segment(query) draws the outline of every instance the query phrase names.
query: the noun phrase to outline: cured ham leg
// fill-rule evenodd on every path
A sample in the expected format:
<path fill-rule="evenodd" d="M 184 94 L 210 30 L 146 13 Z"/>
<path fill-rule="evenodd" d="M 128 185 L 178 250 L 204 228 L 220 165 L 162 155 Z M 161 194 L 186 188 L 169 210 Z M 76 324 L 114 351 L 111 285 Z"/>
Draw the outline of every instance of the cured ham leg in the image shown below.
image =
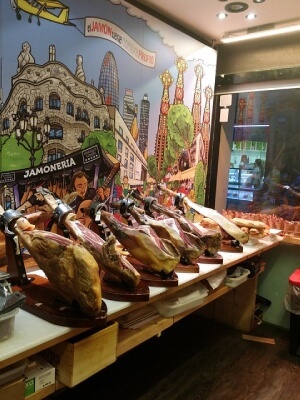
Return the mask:
<path fill-rule="evenodd" d="M 119 284 L 124 284 L 129 287 L 136 288 L 140 281 L 140 275 L 138 272 L 127 259 L 116 250 L 116 238 L 114 235 L 110 235 L 105 242 L 99 235 L 88 228 L 75 219 L 75 214 L 68 214 L 64 221 L 65 226 L 67 227 L 71 235 L 75 240 L 83 245 L 94 257 L 99 264 L 100 268 L 110 275 L 110 279 Z"/>
<path fill-rule="evenodd" d="M 131 195 L 137 199 L 144 202 L 144 206 L 147 211 L 151 214 L 155 212 L 159 214 L 176 220 L 180 227 L 184 232 L 193 235 L 188 237 L 194 241 L 197 246 L 204 244 L 204 250 L 211 255 L 215 255 L 221 247 L 222 243 L 222 236 L 220 232 L 206 229 L 198 227 L 182 215 L 182 213 L 171 209 L 157 203 L 156 198 L 152 197 L 143 198 L 138 191 L 134 191 Z"/>
<path fill-rule="evenodd" d="M 28 220 L 22 217 L 17 220 L 14 226 L 14 230 L 33 258 L 41 270 L 43 270 L 52 286 L 53 286 L 61 297 L 71 304 L 76 302 L 83 313 L 91 317 L 96 317 L 101 310 L 102 300 L 101 285 L 98 264 L 90 253 L 82 246 L 69 239 L 54 233 L 35 229 L 34 225 L 30 224 Z"/>
<path fill-rule="evenodd" d="M 124 256 L 117 252 L 116 247 L 116 237 L 111 234 L 106 242 L 100 236 L 78 221 L 75 214 L 71 211 L 65 213 L 61 218 L 61 222 L 68 230 L 72 238 L 86 248 L 93 256 L 99 265 L 99 267 L 109 275 L 109 279 L 117 284 L 124 284 L 129 287 L 133 288 L 137 287 L 140 281 L 140 275 L 138 272 Z M 51 194 L 44 191 L 43 194 L 46 202 L 55 213 L 56 208 L 60 205 L 67 207 L 63 202 L 54 198 Z"/>
<path fill-rule="evenodd" d="M 180 254 L 177 248 L 173 244 L 172 242 L 166 239 L 160 239 L 153 229 L 149 226 L 145 225 L 141 225 L 137 227 L 131 227 L 119 221 L 110 213 L 105 211 L 101 211 L 101 219 L 122 245 L 134 258 L 147 266 L 152 270 L 157 273 L 168 275 L 174 271 L 180 260 Z"/>
<path fill-rule="evenodd" d="M 156 233 L 160 238 L 167 239 L 171 241 L 179 251 L 181 256 L 180 262 L 183 264 L 189 264 L 196 261 L 203 253 L 205 249 L 204 243 L 200 240 L 197 241 L 197 237 L 190 233 L 184 232 L 174 218 L 169 218 L 161 220 L 156 220 L 146 215 L 145 212 L 137 207 L 130 207 L 130 212 L 132 216 L 138 224 L 143 225 L 147 225 L 151 227 Z"/>
<path fill-rule="evenodd" d="M 229 235 L 241 243 L 247 243 L 249 239 L 249 235 L 243 231 L 236 225 L 214 209 L 208 208 L 193 202 L 186 196 L 183 196 L 181 200 L 182 206 L 186 205 L 188 208 L 192 208 L 199 214 L 214 221 Z M 158 184 L 159 189 L 174 196 L 178 196 L 179 194 L 168 189 Z"/>

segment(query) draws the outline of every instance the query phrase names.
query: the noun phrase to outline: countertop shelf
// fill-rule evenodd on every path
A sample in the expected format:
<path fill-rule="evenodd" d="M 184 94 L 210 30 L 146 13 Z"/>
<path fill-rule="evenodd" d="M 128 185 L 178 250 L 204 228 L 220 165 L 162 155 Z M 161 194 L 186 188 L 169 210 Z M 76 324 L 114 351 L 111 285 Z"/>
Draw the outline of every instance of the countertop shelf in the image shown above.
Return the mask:
<path fill-rule="evenodd" d="M 37 353 L 59 343 L 76 336 L 89 329 L 85 328 L 72 328 L 55 325 L 20 309 L 15 320 L 15 328 L 13 336 L 9 339 L 0 343 L 0 369 L 15 362 Z M 167 288 L 165 287 L 150 287 L 150 297 L 148 302 L 131 302 L 117 301 L 104 299 L 107 306 L 107 321 L 113 321 L 125 314 L 158 300 L 162 299 L 186 287 L 202 280 L 214 274 L 270 249 L 277 246 L 283 238 L 277 237 L 263 239 L 253 246 L 243 245 L 243 253 L 234 253 L 220 252 L 223 258 L 223 264 L 200 264 L 200 273 L 177 273 L 178 277 L 178 287 Z M 169 318 L 161 318 L 159 324 L 163 327 L 173 323 Z M 220 292 L 215 294 L 216 298 L 228 291 L 227 287 L 220 289 Z M 206 302 L 212 301 L 213 297 L 209 297 Z M 123 350 L 118 350 L 122 354 Z"/>

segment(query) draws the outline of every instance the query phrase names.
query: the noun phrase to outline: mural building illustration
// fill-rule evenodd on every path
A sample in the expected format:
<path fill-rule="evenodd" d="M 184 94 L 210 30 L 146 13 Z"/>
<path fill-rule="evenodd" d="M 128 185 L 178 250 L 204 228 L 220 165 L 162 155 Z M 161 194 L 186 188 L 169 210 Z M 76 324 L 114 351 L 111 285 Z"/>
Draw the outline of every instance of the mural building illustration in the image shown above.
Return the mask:
<path fill-rule="evenodd" d="M 56 10 L 39 7 L 39 2 L 20 0 L 11 2 L 7 0 L 0 4 L 2 33 L 1 56 L 1 124 L 0 147 L 1 192 L 0 203 L 4 209 L 24 209 L 29 213 L 40 205 L 38 188 L 42 186 L 52 191 L 71 206 L 85 224 L 86 216 L 80 212 L 86 205 L 86 201 L 102 201 L 107 202 L 126 197 L 132 188 L 158 196 L 157 184 L 162 183 L 173 190 L 193 194 L 193 200 L 204 204 L 206 173 L 209 156 L 210 129 L 216 61 L 216 54 L 214 50 L 121 0 L 80 2 L 72 1 L 56 2 Z M 158 201 L 168 201 L 163 195 Z"/>

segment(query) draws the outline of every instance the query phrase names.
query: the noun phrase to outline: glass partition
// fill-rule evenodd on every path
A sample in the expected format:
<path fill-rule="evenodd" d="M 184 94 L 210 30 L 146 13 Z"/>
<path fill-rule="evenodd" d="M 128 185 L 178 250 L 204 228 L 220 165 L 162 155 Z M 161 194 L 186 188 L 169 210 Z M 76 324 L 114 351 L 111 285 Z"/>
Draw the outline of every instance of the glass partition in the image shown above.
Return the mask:
<path fill-rule="evenodd" d="M 300 89 L 274 90 L 255 92 L 240 93 L 234 97 L 235 116 L 231 127 L 232 135 L 230 165 L 226 209 L 244 213 L 251 213 L 260 214 L 259 218 L 268 219 L 268 223 L 274 228 L 284 229 L 285 221 L 300 221 Z M 299 224 L 294 224 L 292 229 L 297 229 Z"/>

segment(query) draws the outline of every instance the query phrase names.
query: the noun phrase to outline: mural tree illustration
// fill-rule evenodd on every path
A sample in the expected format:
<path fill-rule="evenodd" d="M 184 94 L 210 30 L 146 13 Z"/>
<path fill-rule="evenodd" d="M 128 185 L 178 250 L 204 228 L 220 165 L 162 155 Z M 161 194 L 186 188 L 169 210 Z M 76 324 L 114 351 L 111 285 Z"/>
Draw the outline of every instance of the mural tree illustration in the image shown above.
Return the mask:
<path fill-rule="evenodd" d="M 167 145 L 171 155 L 177 163 L 177 170 L 179 170 L 179 158 L 181 154 L 183 149 L 187 150 L 188 158 L 188 163 L 191 167 L 190 154 L 190 147 L 192 143 L 194 134 L 193 129 L 193 118 L 191 113 L 189 109 L 184 105 L 180 104 L 178 105 L 171 105 L 168 114 L 167 125 L 168 123 L 168 138 Z"/>
<path fill-rule="evenodd" d="M 30 158 L 31 154 L 29 151 L 22 146 L 18 144 L 18 141 L 16 140 L 15 133 L 12 133 L 7 140 L 3 141 L 0 148 L 1 166 L 1 171 L 11 171 L 28 168 L 31 166 Z M 42 147 L 38 149 L 39 150 L 34 151 L 34 165 L 37 166 L 41 164 L 43 157 L 44 152 Z M 24 136 L 25 140 L 26 139 L 30 144 L 32 140 L 32 131 L 27 131 Z M 37 147 L 36 138 L 33 144 L 32 150 Z"/>
<path fill-rule="evenodd" d="M 158 174 L 157 168 L 156 159 L 154 155 L 150 155 L 147 160 L 147 164 L 149 176 L 155 180 L 157 182 L 161 181 L 160 180 Z"/>
<path fill-rule="evenodd" d="M 117 152 L 116 145 L 116 141 L 112 131 L 95 131 L 90 133 L 86 136 L 82 145 L 82 149 L 85 149 L 90 147 L 96 144 L 100 144 L 103 150 L 115 157 Z"/>
<path fill-rule="evenodd" d="M 194 186 L 195 192 L 195 202 L 199 204 L 204 205 L 205 201 L 205 190 L 206 176 L 203 163 L 201 160 L 197 165 L 196 167 L 195 174 Z"/>
<path fill-rule="evenodd" d="M 167 171 L 170 170 L 171 167 L 170 166 L 174 165 L 174 164 L 176 160 L 172 155 L 172 154 L 169 148 L 166 148 L 165 152 L 164 153 L 164 158 L 162 170 L 163 170 L 163 176 L 165 176 Z"/>
<path fill-rule="evenodd" d="M 0 138 L 0 154 L 2 150 L 4 145 L 6 142 L 10 137 L 10 135 L 1 135 Z"/>

